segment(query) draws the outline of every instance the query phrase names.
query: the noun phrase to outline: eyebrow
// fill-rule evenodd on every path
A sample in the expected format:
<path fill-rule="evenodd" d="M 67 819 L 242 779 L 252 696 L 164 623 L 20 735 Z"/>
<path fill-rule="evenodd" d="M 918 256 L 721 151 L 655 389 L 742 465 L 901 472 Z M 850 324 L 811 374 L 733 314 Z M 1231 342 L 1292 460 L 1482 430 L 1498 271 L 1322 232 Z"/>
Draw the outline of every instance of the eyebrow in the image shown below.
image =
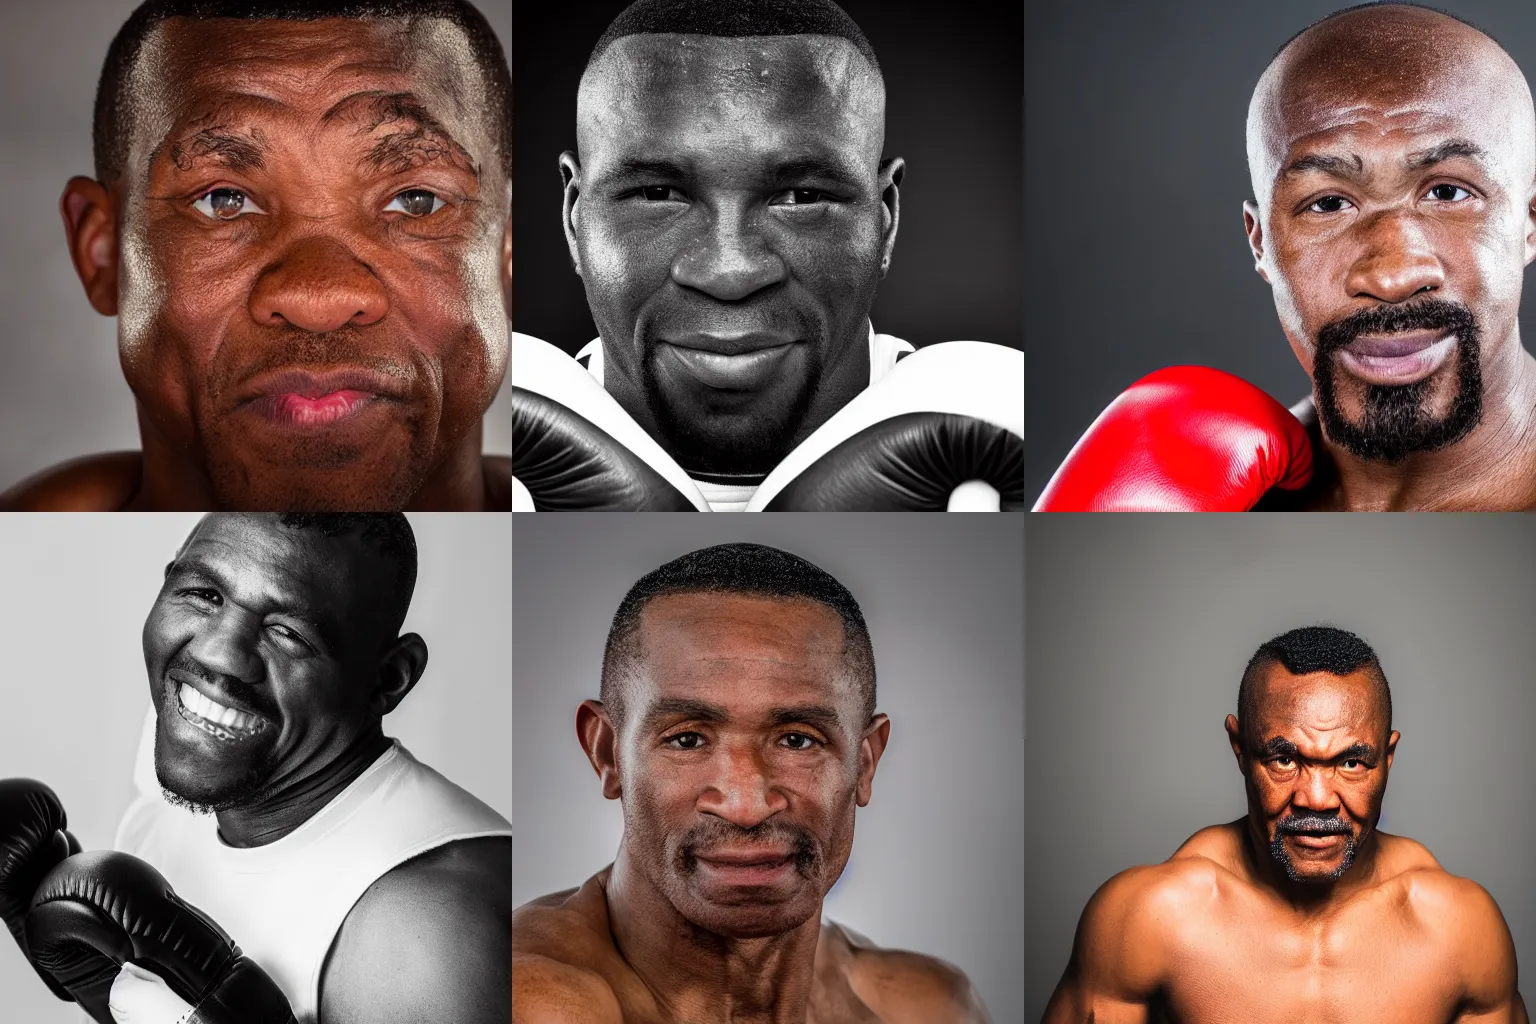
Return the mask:
<path fill-rule="evenodd" d="M 217 124 L 188 130 L 176 138 L 169 146 L 168 157 L 178 169 L 186 171 L 203 162 L 216 162 L 234 171 L 243 172 L 262 169 L 264 165 L 264 155 L 268 148 L 264 135 L 258 130 L 242 131 L 227 125 Z"/>
<path fill-rule="evenodd" d="M 835 162 L 821 158 L 811 157 L 789 161 L 774 168 L 771 176 L 777 181 L 790 182 L 819 177 L 833 180 L 841 184 L 856 186 L 859 182 L 847 169 Z"/>
<path fill-rule="evenodd" d="M 358 128 L 358 135 L 370 136 L 385 125 L 398 125 L 397 129 L 377 140 L 359 163 L 376 171 L 398 173 L 432 162 L 445 161 L 479 178 L 479 168 L 469 154 L 441 122 L 430 113 L 419 98 L 410 92 L 382 94 L 375 92 L 353 93 L 335 103 L 322 117 L 322 122 L 329 122 L 345 115 L 354 106 L 365 104 L 369 112 Z"/>
<path fill-rule="evenodd" d="M 1310 763 L 1335 763 L 1351 759 L 1374 761 L 1376 756 L 1375 748 L 1365 743 L 1356 743 L 1325 759 L 1304 758 L 1294 743 L 1281 737 L 1273 737 L 1260 747 L 1259 754 L 1266 757 L 1285 757 Z"/>
<path fill-rule="evenodd" d="M 835 709 L 825 705 L 799 705 L 773 709 L 769 714 L 769 723 L 773 726 L 803 724 L 811 726 L 826 734 L 834 735 L 839 731 L 840 719 Z"/>
<path fill-rule="evenodd" d="M 1429 149 L 1408 155 L 1407 162 L 1409 167 L 1417 169 L 1428 167 L 1452 158 L 1461 157 L 1479 160 L 1484 159 L 1487 155 L 1483 149 L 1467 139 L 1451 139 Z"/>
<path fill-rule="evenodd" d="M 670 161 L 633 158 L 623 158 L 616 163 L 610 172 L 610 177 L 622 178 L 650 177 L 676 180 L 686 177 L 686 171 L 681 165 Z"/>
<path fill-rule="evenodd" d="M 1300 157 L 1285 166 L 1282 174 L 1289 175 L 1315 170 L 1345 178 L 1360 178 L 1364 172 L 1364 162 L 1358 154 L 1345 155 L 1309 154 Z M 1416 170 L 1426 168 L 1450 159 L 1460 157 L 1481 160 L 1487 157 L 1486 151 L 1468 139 L 1457 138 L 1444 141 L 1428 149 L 1408 154 L 1405 160 L 1407 167 Z"/>
<path fill-rule="evenodd" d="M 724 707 L 709 702 L 687 698 L 664 698 L 657 701 L 648 708 L 642 721 L 649 727 L 665 719 L 680 719 L 695 720 L 715 724 L 726 721 L 729 717 Z"/>
<path fill-rule="evenodd" d="M 1286 175 L 1298 174 L 1310 170 L 1316 170 L 1342 177 L 1350 178 L 1359 176 L 1364 171 L 1363 162 L 1356 153 L 1348 157 L 1320 154 L 1309 154 L 1298 158 L 1286 166 L 1282 173 Z"/>

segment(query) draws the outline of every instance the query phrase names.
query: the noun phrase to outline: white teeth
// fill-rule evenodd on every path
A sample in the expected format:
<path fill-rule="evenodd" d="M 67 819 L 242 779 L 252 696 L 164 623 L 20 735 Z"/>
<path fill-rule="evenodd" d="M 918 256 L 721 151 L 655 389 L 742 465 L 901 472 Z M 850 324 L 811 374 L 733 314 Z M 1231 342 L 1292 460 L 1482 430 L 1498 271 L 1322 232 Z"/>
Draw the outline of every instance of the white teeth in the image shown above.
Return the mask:
<path fill-rule="evenodd" d="M 178 694 L 181 704 L 196 717 L 211 725 L 245 731 L 249 731 L 256 728 L 261 724 L 259 719 L 234 709 L 221 705 L 207 697 L 199 691 L 184 683 L 179 686 Z"/>

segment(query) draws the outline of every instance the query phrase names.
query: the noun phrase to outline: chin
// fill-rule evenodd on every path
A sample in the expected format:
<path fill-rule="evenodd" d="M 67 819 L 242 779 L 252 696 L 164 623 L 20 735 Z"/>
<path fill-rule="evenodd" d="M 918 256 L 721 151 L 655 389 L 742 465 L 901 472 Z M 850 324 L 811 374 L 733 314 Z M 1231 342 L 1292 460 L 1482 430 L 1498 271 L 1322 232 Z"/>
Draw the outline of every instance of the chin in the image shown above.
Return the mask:
<path fill-rule="evenodd" d="M 725 906 L 709 904 L 699 901 L 692 907 L 679 907 L 685 919 L 695 926 L 710 933 L 736 939 L 761 938 L 781 935 L 792 931 L 819 914 L 820 901 L 797 899 L 787 903 Z"/>

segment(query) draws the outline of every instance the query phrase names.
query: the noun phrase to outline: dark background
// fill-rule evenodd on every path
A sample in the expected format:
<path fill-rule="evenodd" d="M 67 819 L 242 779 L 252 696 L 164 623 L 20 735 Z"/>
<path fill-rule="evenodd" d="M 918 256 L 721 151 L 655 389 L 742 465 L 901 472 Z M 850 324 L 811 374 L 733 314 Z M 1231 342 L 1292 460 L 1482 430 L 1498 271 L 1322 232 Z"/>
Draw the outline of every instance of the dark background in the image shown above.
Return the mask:
<path fill-rule="evenodd" d="M 1320 17 L 1352 4 L 1331 0 L 1158 0 L 1029 0 L 1026 13 L 1027 178 L 1032 184 L 1025 209 L 1029 246 L 1026 293 L 1029 352 L 1027 497 L 1032 503 L 1077 438 L 1115 395 L 1141 376 L 1159 367 L 1188 363 L 1215 366 L 1251 381 L 1287 405 L 1308 394 L 1309 386 L 1279 327 L 1269 287 L 1257 276 L 1242 228 L 1241 203 L 1251 197 L 1243 129 L 1251 90 L 1273 56 L 1292 35 Z M 1469 19 L 1502 43 L 1529 77 L 1536 69 L 1536 4 L 1526 0 L 1432 0 L 1432 5 Z"/>
<path fill-rule="evenodd" d="M 871 313 L 875 329 L 920 344 L 970 338 L 1021 348 L 1021 60 L 1022 4 L 975 1 L 934 4 L 925 0 L 847 0 L 840 4 L 865 32 L 880 61 L 888 90 L 886 154 L 905 157 L 908 166 L 901 190 L 901 220 L 893 261 Z M 580 280 L 573 271 L 561 227 L 562 190 L 557 161 L 561 151 L 575 148 L 576 95 L 580 76 L 593 46 L 627 0 L 572 4 L 521 2 L 513 10 L 515 112 L 514 231 L 514 328 L 573 352 L 596 336 Z"/>
<path fill-rule="evenodd" d="M 1422 841 L 1450 873 L 1475 880 L 1492 894 L 1511 928 L 1528 1000 L 1536 945 L 1536 877 L 1529 740 L 1536 713 L 1536 688 L 1531 685 L 1536 613 L 1536 520 L 1525 516 L 1342 514 L 1195 517 L 1189 515 L 1033 516 L 1026 536 L 1027 586 L 1025 797 L 1026 1021 L 1037 1021 L 1068 960 L 1077 920 L 1092 893 L 1113 875 L 1134 865 L 1162 862 L 1195 830 L 1245 815 L 1244 785 L 1222 723 L 1236 709 L 1238 681 L 1258 645 L 1290 628 L 1321 622 L 1356 631 L 1375 648 L 1391 685 L 1394 728 L 1401 732 L 1380 819 L 1382 829 Z"/>

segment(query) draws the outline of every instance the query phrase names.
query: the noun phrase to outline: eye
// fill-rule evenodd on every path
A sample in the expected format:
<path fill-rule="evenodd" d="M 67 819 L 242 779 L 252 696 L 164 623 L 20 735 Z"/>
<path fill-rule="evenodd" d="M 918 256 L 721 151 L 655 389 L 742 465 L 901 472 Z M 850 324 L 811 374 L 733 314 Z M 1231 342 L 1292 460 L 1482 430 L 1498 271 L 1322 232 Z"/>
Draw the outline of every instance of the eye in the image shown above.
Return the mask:
<path fill-rule="evenodd" d="M 192 207 L 210 219 L 226 221 L 235 219 L 245 213 L 253 213 L 262 214 L 266 212 L 254 203 L 246 193 L 237 189 L 229 188 L 216 188 L 200 196 Z"/>
<path fill-rule="evenodd" d="M 1334 213 L 1342 211 L 1351 205 L 1348 200 L 1336 195 L 1329 195 L 1316 200 L 1308 207 L 1309 211 L 1317 213 Z"/>
<path fill-rule="evenodd" d="M 302 636 L 290 628 L 279 623 L 272 623 L 266 627 L 273 635 L 286 641 L 304 648 L 308 650 L 309 644 Z"/>
<path fill-rule="evenodd" d="M 698 749 L 704 742 L 702 735 L 695 732 L 685 732 L 667 738 L 665 742 L 676 749 L 687 750 Z"/>
<path fill-rule="evenodd" d="M 1277 767 L 1286 768 L 1293 766 L 1294 762 L 1290 757 L 1280 756 L 1273 759 L 1272 763 L 1276 765 Z"/>
<path fill-rule="evenodd" d="M 1449 183 L 1443 183 L 1430 188 L 1427 195 L 1434 200 L 1444 202 L 1458 202 L 1471 197 L 1471 193 L 1465 189 Z"/>
<path fill-rule="evenodd" d="M 1341 761 L 1341 767 L 1352 770 L 1356 768 L 1363 767 L 1363 763 L 1358 759 L 1352 758 Z"/>
<path fill-rule="evenodd" d="M 190 597 L 200 602 L 217 606 L 222 605 L 222 595 L 214 590 L 206 588 L 184 588 L 177 591 L 178 596 Z"/>
<path fill-rule="evenodd" d="M 410 189 L 396 195 L 386 208 L 386 212 L 393 211 L 404 213 L 412 217 L 424 217 L 436 212 L 447 204 L 438 195 L 423 189 Z"/>
<path fill-rule="evenodd" d="M 810 205 L 828 201 L 829 197 L 827 193 L 817 189 L 802 189 L 789 189 L 776 195 L 771 202 L 775 205 Z"/>
<path fill-rule="evenodd" d="M 792 750 L 801 751 L 810 749 L 819 742 L 808 735 L 799 733 L 788 733 L 779 741 L 785 746 Z"/>
<path fill-rule="evenodd" d="M 651 202 L 682 201 L 682 195 L 680 191 L 669 186 L 657 185 L 651 185 L 640 188 L 638 193 L 646 200 Z"/>

